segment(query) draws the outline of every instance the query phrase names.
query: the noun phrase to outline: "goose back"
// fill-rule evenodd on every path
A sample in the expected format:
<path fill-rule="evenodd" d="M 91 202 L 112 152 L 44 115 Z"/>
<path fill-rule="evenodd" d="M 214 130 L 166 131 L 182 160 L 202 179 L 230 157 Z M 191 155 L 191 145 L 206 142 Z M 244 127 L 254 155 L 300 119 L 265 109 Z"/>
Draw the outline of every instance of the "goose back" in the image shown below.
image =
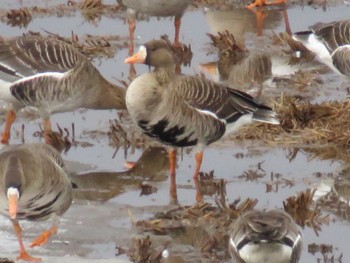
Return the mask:
<path fill-rule="evenodd" d="M 17 104 L 18 107 L 23 106 L 31 106 L 37 108 L 46 115 L 55 112 L 60 112 L 69 111 L 80 107 L 87 108 L 105 109 L 112 108 L 125 108 L 125 90 L 119 88 L 105 80 L 99 72 L 86 57 L 71 45 L 57 39 L 49 37 L 30 36 L 12 38 L 7 40 L 3 39 L 0 42 L 0 79 L 1 77 L 0 85 L 9 89 L 9 93 L 2 97 L 8 98 L 9 102 Z"/>

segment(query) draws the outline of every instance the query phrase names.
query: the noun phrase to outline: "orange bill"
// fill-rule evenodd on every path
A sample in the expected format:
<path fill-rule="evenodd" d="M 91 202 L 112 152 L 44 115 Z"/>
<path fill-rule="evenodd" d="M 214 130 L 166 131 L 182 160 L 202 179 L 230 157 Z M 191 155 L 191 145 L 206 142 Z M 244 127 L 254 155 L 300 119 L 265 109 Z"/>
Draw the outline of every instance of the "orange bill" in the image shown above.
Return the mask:
<path fill-rule="evenodd" d="M 143 54 L 139 52 L 138 52 L 133 55 L 125 59 L 124 63 L 128 64 L 133 63 L 144 63 L 145 61 L 144 54 Z"/>
<path fill-rule="evenodd" d="M 8 198 L 9 204 L 9 215 L 11 219 L 15 219 L 16 217 L 18 205 L 18 195 L 16 194 L 10 194 Z"/>

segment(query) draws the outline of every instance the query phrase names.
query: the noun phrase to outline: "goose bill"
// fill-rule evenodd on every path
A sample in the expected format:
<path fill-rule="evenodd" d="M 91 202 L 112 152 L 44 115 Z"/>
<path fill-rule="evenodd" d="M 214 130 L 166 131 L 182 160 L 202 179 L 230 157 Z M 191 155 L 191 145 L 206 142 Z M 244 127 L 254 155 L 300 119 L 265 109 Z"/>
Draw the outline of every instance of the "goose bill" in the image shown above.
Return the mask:
<path fill-rule="evenodd" d="M 8 200 L 9 202 L 9 215 L 11 219 L 15 219 L 16 218 L 18 203 L 18 195 L 14 193 L 13 194 L 9 194 Z"/>
<path fill-rule="evenodd" d="M 145 47 L 146 46 L 140 46 L 140 47 L 139 51 L 130 57 L 129 57 L 125 59 L 124 63 L 128 64 L 133 63 L 144 63 L 147 55 L 147 51 Z"/>

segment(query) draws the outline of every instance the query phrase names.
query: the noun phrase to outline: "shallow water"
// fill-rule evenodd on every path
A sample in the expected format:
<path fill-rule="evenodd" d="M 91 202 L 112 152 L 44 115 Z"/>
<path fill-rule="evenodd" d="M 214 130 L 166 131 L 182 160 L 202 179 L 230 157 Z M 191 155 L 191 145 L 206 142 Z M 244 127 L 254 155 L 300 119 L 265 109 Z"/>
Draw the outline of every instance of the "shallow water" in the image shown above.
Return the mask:
<path fill-rule="evenodd" d="M 169 189 L 168 166 L 165 149 L 155 148 L 145 152 L 141 149 L 123 151 L 119 149 L 113 158 L 116 149 L 111 146 L 108 139 L 109 121 L 117 118 L 117 111 L 78 110 L 72 113 L 54 114 L 51 121 L 69 129 L 73 122 L 75 126 L 75 133 L 77 142 L 88 142 L 92 146 L 84 147 L 79 144 L 63 154 L 70 172 L 73 176 L 72 180 L 79 186 L 75 193 L 75 202 L 63 217 L 58 235 L 42 248 L 31 250 L 35 256 L 41 256 L 48 262 L 60 262 L 65 259 L 69 262 L 90 259 L 126 259 L 126 256 L 115 257 L 115 246 L 128 246 L 137 233 L 132 227 L 129 210 L 135 220 L 151 217 L 155 211 L 168 209 L 170 204 Z M 299 152 L 291 162 L 288 158 L 292 150 L 282 146 L 269 147 L 262 142 L 234 142 L 226 139 L 209 146 L 205 151 L 202 170 L 207 172 L 214 169 L 215 178 L 224 178 L 227 182 L 227 198 L 230 203 L 238 198 L 258 198 L 258 208 L 283 208 L 282 200 L 308 188 L 317 187 L 323 179 L 327 179 L 327 174 L 338 174 L 343 168 L 341 161 L 312 159 L 307 152 Z M 205 34 L 228 28 L 251 50 L 264 50 L 274 55 L 273 50 L 269 49 L 273 32 L 279 33 L 285 31 L 283 16 L 279 10 L 268 10 L 262 36 L 255 35 L 257 30 L 255 16 L 249 11 L 241 8 L 228 11 L 217 11 L 199 7 L 190 7 L 183 16 L 180 34 L 180 41 L 191 46 L 194 55 L 190 67 L 183 67 L 182 72 L 188 74 L 200 73 L 200 64 L 217 60 L 217 53 L 210 45 L 210 38 Z M 128 28 L 123 11 L 115 17 L 103 16 L 95 24 L 87 22 L 78 11 L 73 11 L 67 16 L 45 15 L 35 16 L 26 28 L 12 27 L 1 21 L 0 30 L 2 37 L 16 36 L 29 31 L 47 31 L 68 37 L 73 32 L 79 36 L 86 34 L 99 35 L 120 35 L 127 43 L 128 35 Z M 322 258 L 321 254 L 311 255 L 307 250 L 307 245 L 311 243 L 334 245 L 333 251 L 336 258 L 343 254 L 342 262 L 350 262 L 350 255 L 347 249 L 350 240 L 350 236 L 340 233 L 349 231 L 349 221 L 329 211 L 332 219 L 330 225 L 324 225 L 318 235 L 310 228 L 302 229 L 304 244 L 301 262 L 318 262 L 316 258 Z M 326 9 L 296 4 L 289 6 L 287 10 L 292 31 L 306 30 L 308 26 L 320 21 L 325 22 L 349 18 L 350 8 L 347 4 L 328 2 Z M 320 76 L 323 82 L 309 87 L 303 91 L 314 103 L 331 99 L 344 99 L 347 95 L 348 80 L 337 75 L 329 70 L 323 70 L 324 74 Z M 183 155 L 178 160 L 177 174 L 178 194 L 178 203 L 182 205 L 194 204 L 195 190 L 192 180 L 194 151 L 183 151 Z M 135 36 L 136 45 L 166 33 L 172 40 L 174 33 L 172 18 L 152 18 L 137 22 Z M 94 63 L 105 77 L 115 82 L 117 78 L 126 80 L 129 73 L 129 66 L 122 63 L 128 52 L 127 48 L 117 50 L 113 58 L 94 59 Z M 0 216 L 0 257 L 15 258 L 18 250 L 18 245 L 9 220 Z M 25 113 L 13 125 L 11 143 L 21 143 L 19 134 L 22 124 L 25 124 L 25 142 L 41 141 L 31 135 L 39 129 L 40 119 L 27 120 Z M 5 0 L 0 3 L 0 14 L 9 9 L 42 4 L 43 7 L 65 4 L 65 1 L 16 1 Z M 49 224 L 40 223 L 22 222 L 25 245 Z M 279 74 L 285 75 L 305 67 L 305 65 L 287 66 L 283 59 L 275 56 L 275 77 Z M 297 92 L 285 87 L 279 90 L 273 82 L 264 87 L 264 97 L 277 96 L 283 92 L 287 94 Z M 263 177 L 253 181 L 248 181 L 240 176 L 249 169 L 256 170 L 262 161 L 261 168 L 265 171 Z M 141 181 L 148 181 L 159 189 L 156 193 L 140 197 L 140 190 L 138 186 Z M 126 171 L 124 165 L 125 161 L 137 161 L 142 156 L 142 165 L 131 171 Z M 137 75 L 149 70 L 144 65 L 136 65 Z M 314 60 L 308 67 L 325 69 L 323 65 Z M 266 184 L 271 184 L 276 191 L 266 192 Z M 205 196 L 205 201 L 214 202 L 214 197 Z M 271 173 L 281 175 L 279 179 L 271 178 Z M 291 181 L 293 185 L 288 185 L 284 179 Z M 174 246 L 175 254 L 177 249 L 185 249 Z M 224 18 L 218 24 L 218 17 Z M 200 261 L 200 255 L 193 262 Z"/>

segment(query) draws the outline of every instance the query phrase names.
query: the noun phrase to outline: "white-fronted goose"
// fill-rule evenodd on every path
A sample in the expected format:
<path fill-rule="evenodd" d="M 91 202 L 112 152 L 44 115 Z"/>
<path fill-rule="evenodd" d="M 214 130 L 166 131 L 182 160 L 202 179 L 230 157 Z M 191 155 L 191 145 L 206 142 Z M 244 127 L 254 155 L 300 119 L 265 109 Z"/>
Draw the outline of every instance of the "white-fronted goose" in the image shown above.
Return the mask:
<path fill-rule="evenodd" d="M 101 109 L 125 109 L 125 90 L 117 87 L 105 79 L 86 57 L 72 46 L 62 41 L 52 38 L 48 38 L 37 36 L 22 36 L 9 39 L 0 39 L 0 100 L 3 100 L 11 104 L 6 119 L 5 129 L 0 142 L 7 144 L 10 136 L 10 128 L 15 119 L 17 110 L 23 107 L 32 107 L 37 109 L 43 119 L 44 132 L 51 132 L 51 126 L 49 117 L 51 113 L 71 111 L 78 108 Z"/>
<path fill-rule="evenodd" d="M 132 119 L 146 134 L 157 139 L 165 144 L 175 147 L 197 146 L 196 163 L 194 178 L 197 180 L 203 156 L 203 150 L 205 146 L 218 140 L 225 135 L 233 132 L 243 125 L 256 121 L 279 124 L 276 113 L 269 107 L 253 100 L 248 94 L 236 90 L 230 89 L 201 77 L 178 75 L 174 74 L 174 58 L 168 44 L 161 40 L 152 40 L 141 46 L 138 53 L 126 59 L 124 63 L 144 63 L 155 68 L 153 72 L 143 74 L 135 79 L 128 87 L 126 95 L 126 104 Z M 169 155 L 171 174 L 175 176 L 175 150 L 171 150 Z"/>
<path fill-rule="evenodd" d="M 59 217 L 70 207 L 73 197 L 71 184 L 63 167 L 63 161 L 58 153 L 52 146 L 45 144 L 25 144 L 27 145 L 7 146 L 0 152 L 0 184 L 1 188 L 0 197 L 0 213 L 10 218 L 17 236 L 20 247 L 20 254 L 17 259 L 29 261 L 40 261 L 40 258 L 34 258 L 27 253 L 24 247 L 21 234 L 22 230 L 18 221 L 23 219 L 36 221 L 39 220 L 45 220 L 51 217 L 53 221 L 52 227 L 48 230 L 43 232 L 39 237 L 32 242 L 30 246 L 40 246 L 47 242 L 48 238 L 57 232 Z"/>
<path fill-rule="evenodd" d="M 238 263 L 295 263 L 299 262 L 302 249 L 302 237 L 296 225 L 291 216 L 282 210 L 260 211 L 254 209 L 243 214 L 230 226 L 229 249 L 233 262 Z"/>
<path fill-rule="evenodd" d="M 127 7 L 127 16 L 129 27 L 129 33 L 130 41 L 129 50 L 129 54 L 133 53 L 134 43 L 133 45 L 134 34 L 136 26 L 135 20 L 138 12 L 151 16 L 160 17 L 168 17 L 173 16 L 175 17 L 174 21 L 175 31 L 174 45 L 177 46 L 179 45 L 179 34 L 181 22 L 181 18 L 183 14 L 186 9 L 194 0 L 166 0 L 168 1 L 160 0 L 118 0 Z"/>
<path fill-rule="evenodd" d="M 309 27 L 310 31 L 296 32 L 293 37 L 304 44 L 308 49 L 316 54 L 321 61 L 337 72 L 350 77 L 350 19 L 348 20 L 339 21 L 328 23 L 318 23 Z"/>

